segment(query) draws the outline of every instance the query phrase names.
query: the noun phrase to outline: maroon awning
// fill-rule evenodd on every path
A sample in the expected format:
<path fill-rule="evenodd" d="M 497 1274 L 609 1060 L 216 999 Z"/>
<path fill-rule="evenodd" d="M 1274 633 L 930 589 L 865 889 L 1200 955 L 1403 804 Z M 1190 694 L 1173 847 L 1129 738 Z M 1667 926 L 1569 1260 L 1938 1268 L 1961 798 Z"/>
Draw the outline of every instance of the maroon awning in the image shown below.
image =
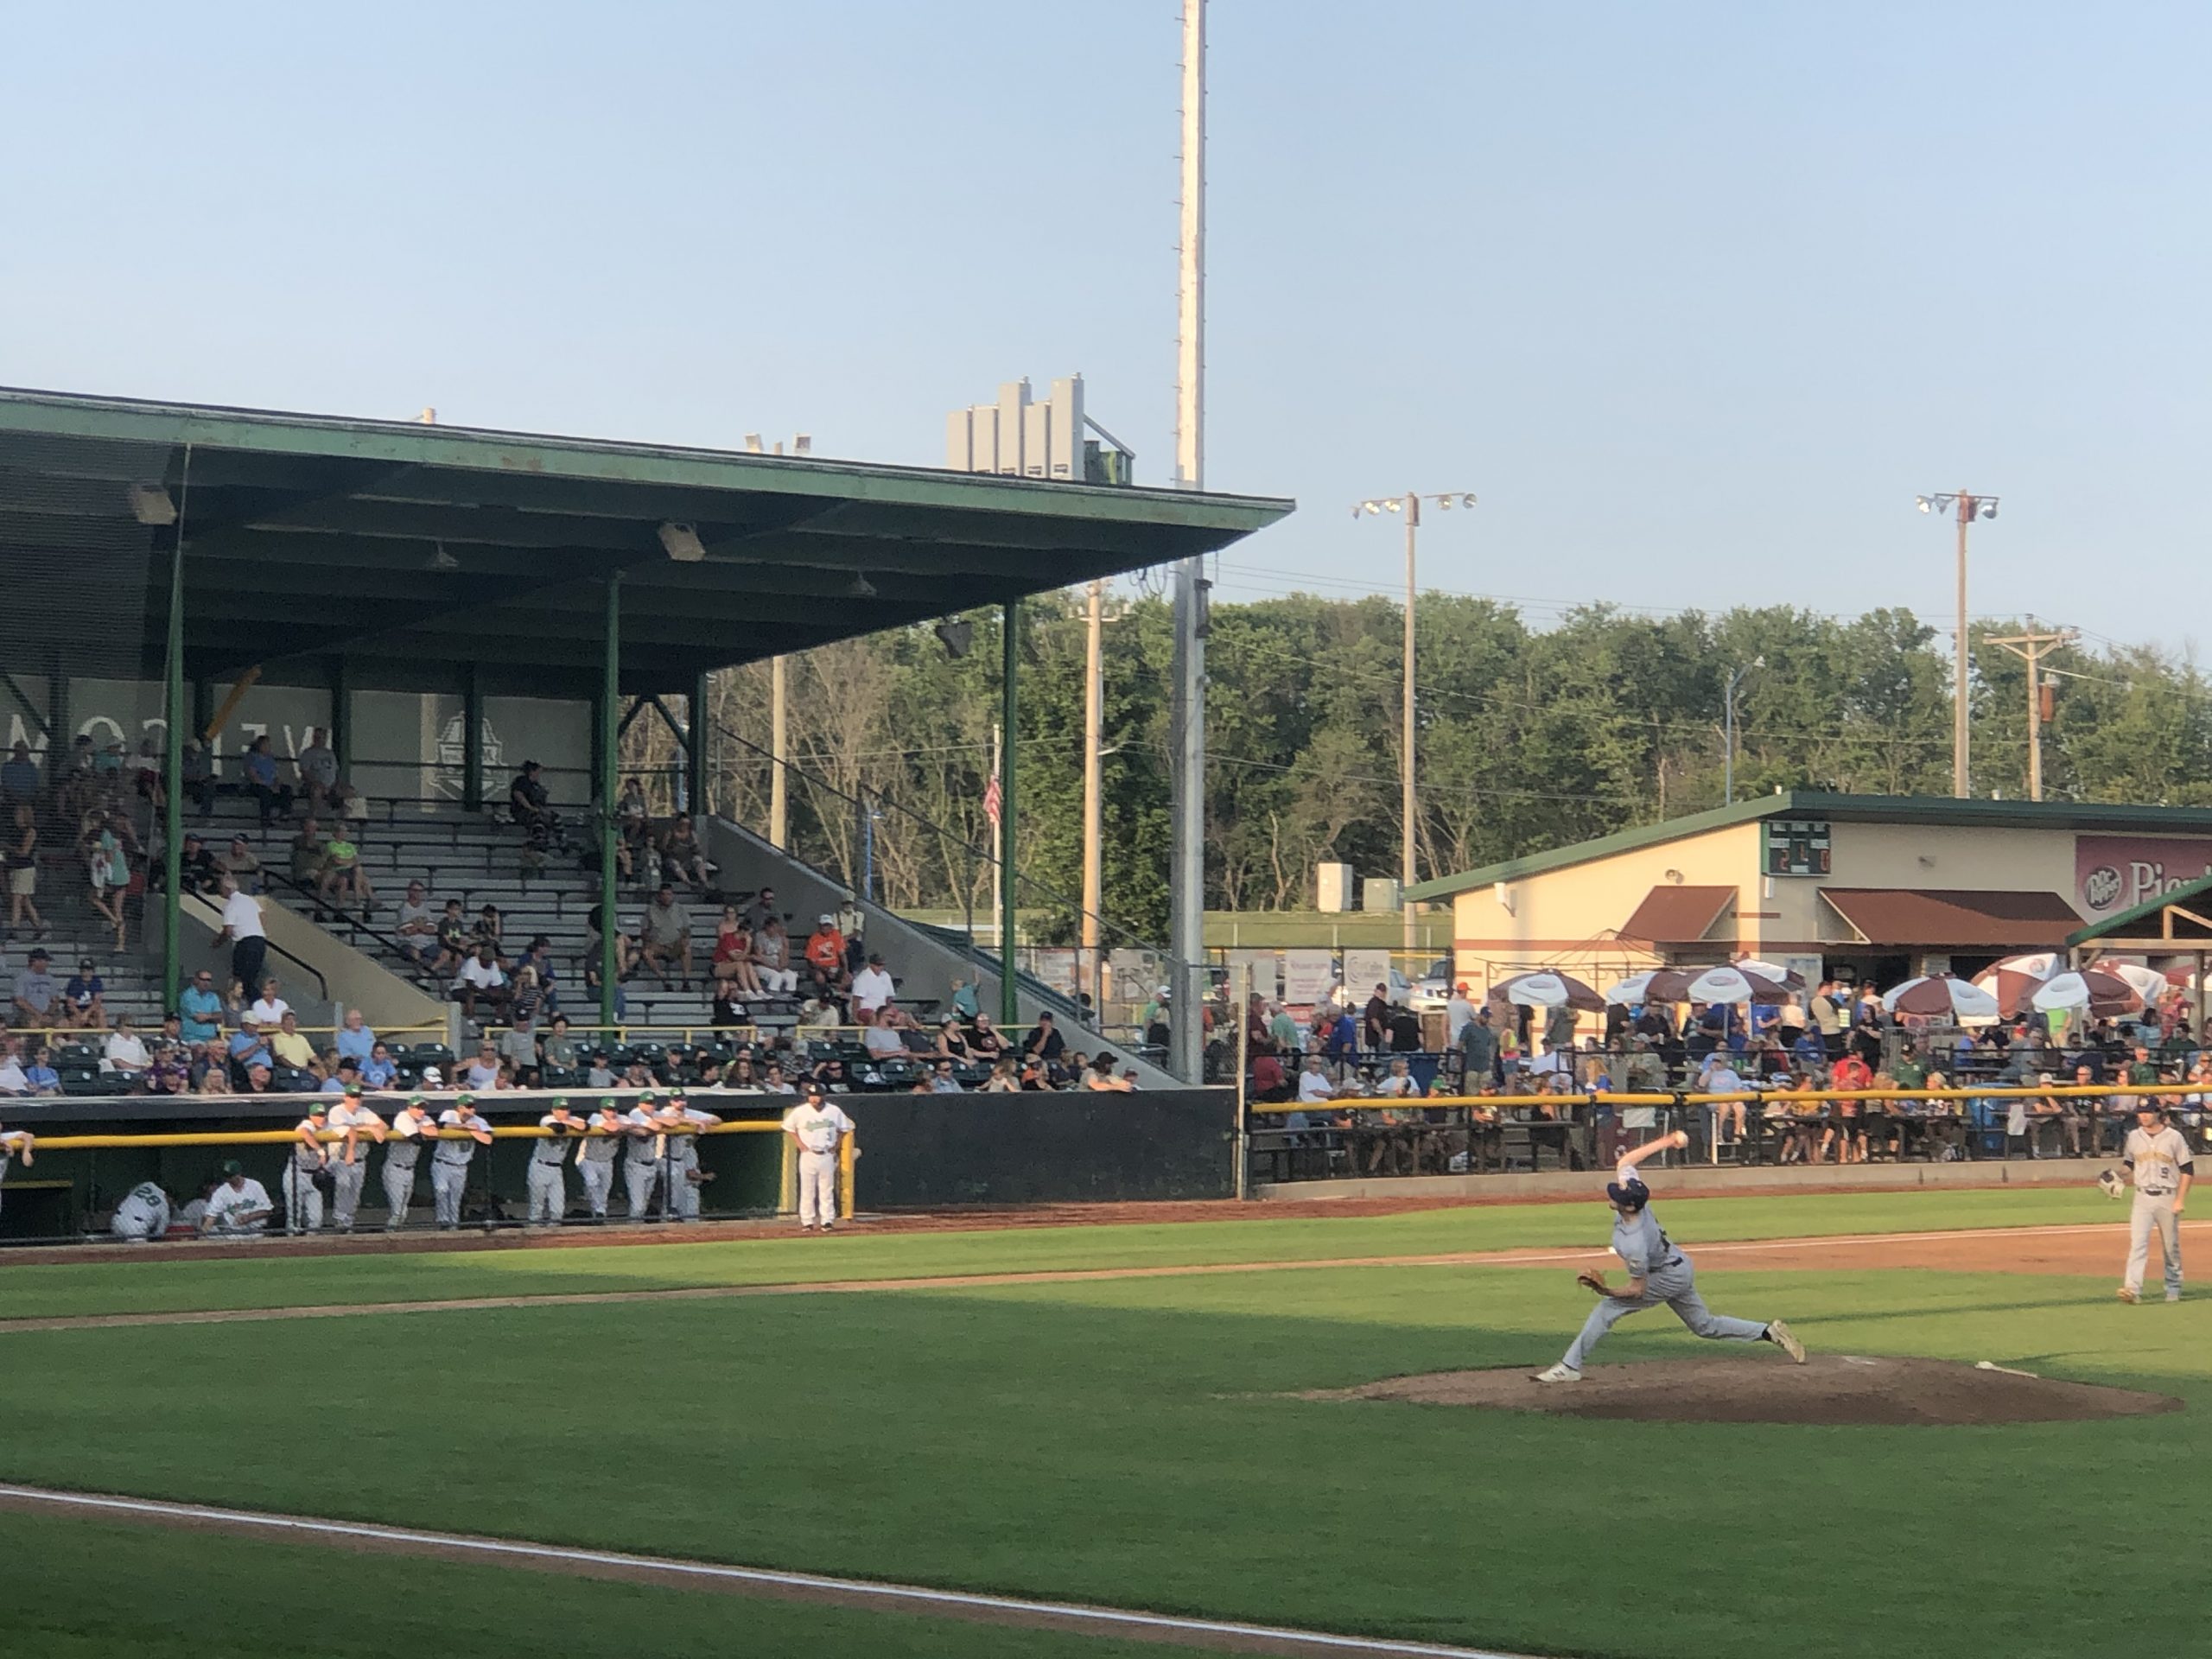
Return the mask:
<path fill-rule="evenodd" d="M 1823 898 L 1851 927 L 1872 945 L 1914 947 L 1957 946 L 2012 950 L 2038 946 L 2056 948 L 2082 923 L 2079 915 L 2058 893 L 2047 892 L 1828 888 L 1821 889 Z"/>
<path fill-rule="evenodd" d="M 1618 931 L 1622 938 L 1656 945 L 1685 945 L 1701 942 L 1737 898 L 1738 890 L 1733 886 L 1679 886 L 1669 884 L 1653 887 Z"/>

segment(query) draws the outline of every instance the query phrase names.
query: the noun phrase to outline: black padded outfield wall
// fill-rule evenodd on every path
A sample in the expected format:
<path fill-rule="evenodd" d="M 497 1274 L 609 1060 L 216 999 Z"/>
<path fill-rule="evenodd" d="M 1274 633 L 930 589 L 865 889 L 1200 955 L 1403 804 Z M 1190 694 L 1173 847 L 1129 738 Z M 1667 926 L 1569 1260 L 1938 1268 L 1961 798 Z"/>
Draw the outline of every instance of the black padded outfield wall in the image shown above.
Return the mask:
<path fill-rule="evenodd" d="M 858 1211 L 952 1205 L 1224 1198 L 1234 1196 L 1236 1105 L 1232 1090 L 1214 1089 L 1109 1093 L 1070 1092 L 935 1096 L 865 1093 L 840 1100 L 857 1125 L 855 1200 Z"/>

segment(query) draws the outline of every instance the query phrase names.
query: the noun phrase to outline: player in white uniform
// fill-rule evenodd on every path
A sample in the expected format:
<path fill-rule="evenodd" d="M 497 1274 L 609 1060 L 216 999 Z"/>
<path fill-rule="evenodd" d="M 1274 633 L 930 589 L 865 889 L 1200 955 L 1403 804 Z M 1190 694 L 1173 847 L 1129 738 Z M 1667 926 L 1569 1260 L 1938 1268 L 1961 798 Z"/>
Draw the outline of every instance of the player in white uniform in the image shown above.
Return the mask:
<path fill-rule="evenodd" d="M 474 1110 L 473 1094 L 463 1093 L 456 1097 L 455 1106 L 439 1115 L 440 1131 L 458 1130 L 464 1134 L 440 1137 L 433 1154 L 432 1179 L 436 1224 L 443 1230 L 459 1227 L 468 1170 L 477 1144 L 491 1145 L 493 1137 L 489 1124 Z"/>
<path fill-rule="evenodd" d="M 2124 1281 L 2117 1294 L 2120 1300 L 2131 1304 L 2139 1302 L 2152 1229 L 2158 1231 L 2163 1249 L 2165 1300 L 2171 1303 L 2182 1300 L 2183 1273 L 2178 1224 L 2193 1178 L 2193 1156 L 2182 1133 L 2167 1123 L 2165 1108 L 2161 1098 L 2145 1096 L 2139 1099 L 2136 1127 L 2126 1135 L 2122 1161 L 2131 1173 L 2134 1191 L 2131 1215 L 2131 1241 Z"/>
<path fill-rule="evenodd" d="M 589 1120 L 588 1128 L 592 1132 L 577 1148 L 576 1165 L 594 1222 L 605 1223 L 613 1185 L 616 1158 L 626 1141 L 627 1123 L 613 1096 L 602 1097 L 598 1112 Z"/>
<path fill-rule="evenodd" d="M 628 1206 L 628 1218 L 638 1223 L 645 1220 L 656 1183 L 667 1156 L 667 1127 L 671 1119 L 662 1110 L 658 1096 L 649 1091 L 640 1096 L 626 1117 L 629 1137 L 626 1142 L 623 1169 Z"/>
<path fill-rule="evenodd" d="M 146 1242 L 164 1236 L 170 1220 L 170 1205 L 167 1193 L 155 1182 L 141 1182 L 116 1205 L 111 1221 L 111 1231 L 116 1238 L 128 1242 Z"/>
<path fill-rule="evenodd" d="M 838 1211 L 837 1176 L 841 1141 L 854 1132 L 855 1125 L 839 1106 L 828 1102 L 819 1083 L 808 1083 L 803 1101 L 786 1114 L 782 1125 L 796 1148 L 798 1181 L 798 1205 L 801 1231 L 812 1230 L 818 1224 L 821 1232 L 832 1231 Z"/>
<path fill-rule="evenodd" d="M 245 1175 L 239 1161 L 227 1160 L 222 1166 L 224 1179 L 217 1184 L 207 1199 L 200 1224 L 201 1232 L 213 1236 L 261 1236 L 274 1210 L 266 1189 L 257 1180 Z"/>
<path fill-rule="evenodd" d="M 1638 1163 L 1670 1147 L 1688 1147 L 1688 1135 L 1678 1131 L 1624 1154 L 1605 1193 L 1617 1215 L 1611 1245 L 1630 1274 L 1630 1283 L 1617 1290 L 1609 1286 L 1601 1272 L 1587 1268 L 1577 1275 L 1577 1282 L 1598 1294 L 1599 1302 L 1561 1361 L 1535 1377 L 1541 1383 L 1580 1382 L 1588 1354 L 1616 1322 L 1636 1311 L 1663 1305 L 1669 1306 L 1694 1335 L 1711 1339 L 1773 1342 L 1799 1364 L 1805 1363 L 1805 1350 L 1782 1320 L 1757 1322 L 1712 1314 L 1695 1289 L 1693 1261 L 1672 1243 L 1649 1210 L 1649 1189 L 1634 1173 Z"/>
<path fill-rule="evenodd" d="M 438 1122 L 421 1095 L 412 1096 L 393 1119 L 381 1179 L 388 1208 L 387 1231 L 396 1231 L 405 1224 L 410 1205 L 419 1157 L 424 1142 L 435 1143 Z"/>
<path fill-rule="evenodd" d="M 334 1181 L 332 1206 L 333 1220 L 340 1233 L 352 1233 L 368 1168 L 370 1152 L 361 1142 L 365 1135 L 383 1144 L 387 1131 L 382 1117 L 365 1104 L 359 1084 L 347 1084 L 338 1104 L 331 1109 L 327 1122 L 330 1130 L 342 1132 L 343 1139 L 327 1147 L 328 1165 Z"/>
<path fill-rule="evenodd" d="M 722 1121 L 718 1116 L 694 1107 L 682 1096 L 671 1102 L 670 1115 L 672 1120 L 690 1126 L 690 1132 L 671 1135 L 668 1150 L 668 1169 L 677 1218 L 688 1223 L 700 1220 L 702 1184 L 713 1177 L 700 1174 L 699 1135 Z"/>
<path fill-rule="evenodd" d="M 3 1183 L 11 1159 L 20 1157 L 27 1169 L 35 1164 L 35 1135 L 29 1131 L 19 1130 L 0 1130 L 0 1183 Z"/>
<path fill-rule="evenodd" d="M 564 1166 L 569 1138 L 582 1136 L 588 1127 L 585 1120 L 575 1115 L 567 1096 L 555 1097 L 551 1111 L 541 1117 L 540 1127 L 548 1132 L 546 1137 L 534 1141 L 528 1173 L 528 1219 L 531 1224 L 561 1225 L 565 1215 L 566 1199 Z"/>
<path fill-rule="evenodd" d="M 315 1178 L 325 1172 L 329 1156 L 321 1137 L 327 1126 L 327 1104 L 318 1097 L 310 1103 L 308 1115 L 296 1125 L 296 1141 L 285 1167 L 283 1186 L 286 1205 L 285 1231 L 291 1236 L 321 1230 L 324 1218 L 323 1193 Z"/>

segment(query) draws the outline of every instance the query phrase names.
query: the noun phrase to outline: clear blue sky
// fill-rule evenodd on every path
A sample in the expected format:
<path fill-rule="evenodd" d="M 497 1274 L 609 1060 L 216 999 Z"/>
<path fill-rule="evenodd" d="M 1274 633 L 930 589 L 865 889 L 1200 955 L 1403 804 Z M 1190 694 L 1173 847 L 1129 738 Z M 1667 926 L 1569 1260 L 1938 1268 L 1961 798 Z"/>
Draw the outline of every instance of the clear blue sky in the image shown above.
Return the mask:
<path fill-rule="evenodd" d="M 1297 496 L 1300 514 L 1228 558 L 1227 598 L 1309 581 L 1389 586 L 1399 555 L 1390 528 L 1349 516 L 1363 494 L 1471 488 L 1484 503 L 1425 538 L 1428 583 L 1463 591 L 1667 607 L 1784 601 L 1839 611 L 1890 602 L 1948 613 L 1948 537 L 1911 510 L 1916 492 L 1967 486 L 2003 496 L 2003 516 L 1978 538 L 1976 612 L 2035 611 L 2124 639 L 2183 642 L 2206 595 L 2208 411 L 2212 10 L 2160 3 L 1561 4 L 1217 0 L 1212 10 L 1209 486 Z M 0 9 L 0 383 L 365 414 L 715 444 L 806 429 L 829 454 L 937 463 L 944 412 L 1016 376 L 1084 372 L 1094 412 L 1137 447 L 1142 479 L 1166 477 L 1172 414 L 1177 22 L 1173 1 L 425 5 L 113 5 Z"/>

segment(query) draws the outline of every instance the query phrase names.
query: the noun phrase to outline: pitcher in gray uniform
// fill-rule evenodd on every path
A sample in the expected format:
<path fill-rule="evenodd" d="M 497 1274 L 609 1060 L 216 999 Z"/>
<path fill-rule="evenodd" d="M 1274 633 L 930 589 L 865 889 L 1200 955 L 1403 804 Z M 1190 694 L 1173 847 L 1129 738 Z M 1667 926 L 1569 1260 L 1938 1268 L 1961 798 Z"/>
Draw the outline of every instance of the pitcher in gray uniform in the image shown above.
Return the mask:
<path fill-rule="evenodd" d="M 577 1148 L 577 1167 L 593 1221 L 605 1222 L 613 1186 L 615 1160 L 626 1139 L 627 1124 L 613 1096 L 602 1097 L 598 1111 L 588 1124 L 592 1132 Z"/>
<path fill-rule="evenodd" d="M 1580 1382 L 1587 1357 L 1614 1324 L 1632 1313 L 1663 1305 L 1671 1308 L 1692 1334 L 1709 1339 L 1772 1342 L 1802 1365 L 1806 1351 L 1783 1321 L 1757 1322 L 1713 1314 L 1696 1291 L 1692 1260 L 1674 1245 L 1649 1209 L 1649 1189 L 1635 1173 L 1637 1164 L 1670 1147 L 1688 1147 L 1689 1137 L 1678 1130 L 1624 1155 L 1605 1194 L 1616 1214 L 1611 1245 L 1631 1276 L 1629 1284 L 1617 1290 L 1608 1286 L 1602 1273 L 1588 1268 L 1577 1275 L 1578 1282 L 1599 1295 L 1599 1303 L 1560 1362 L 1535 1377 L 1541 1383 Z"/>
<path fill-rule="evenodd" d="M 541 1117 L 540 1127 L 547 1132 L 545 1138 L 534 1141 L 528 1173 L 529 1222 L 532 1224 L 560 1225 L 564 1218 L 566 1205 L 564 1166 L 569 1139 L 583 1135 L 588 1125 L 574 1113 L 567 1096 L 556 1096 L 550 1112 Z"/>
<path fill-rule="evenodd" d="M 433 1159 L 432 1180 L 436 1221 L 440 1229 L 453 1230 L 459 1226 L 468 1170 L 477 1144 L 489 1145 L 493 1139 L 488 1123 L 474 1110 L 473 1095 L 463 1093 L 457 1097 L 455 1107 L 440 1114 L 441 1130 L 459 1129 L 466 1134 L 438 1140 Z"/>
<path fill-rule="evenodd" d="M 435 1142 L 438 1123 L 421 1095 L 412 1096 L 393 1121 L 381 1179 L 388 1206 L 387 1230 L 397 1230 L 404 1224 L 410 1210 L 419 1156 L 425 1139 Z"/>
<path fill-rule="evenodd" d="M 2178 1223 L 2193 1177 L 2193 1156 L 2181 1132 L 2167 1124 L 2164 1103 L 2158 1096 L 2139 1096 L 2136 1127 L 2126 1136 L 2122 1160 L 2131 1174 L 2134 1189 L 2131 1217 L 2131 1246 L 2119 1300 L 2133 1304 L 2139 1301 L 2147 1262 L 2150 1236 L 2155 1228 L 2163 1246 L 2165 1301 L 2177 1302 L 2182 1299 L 2183 1273 Z"/>

